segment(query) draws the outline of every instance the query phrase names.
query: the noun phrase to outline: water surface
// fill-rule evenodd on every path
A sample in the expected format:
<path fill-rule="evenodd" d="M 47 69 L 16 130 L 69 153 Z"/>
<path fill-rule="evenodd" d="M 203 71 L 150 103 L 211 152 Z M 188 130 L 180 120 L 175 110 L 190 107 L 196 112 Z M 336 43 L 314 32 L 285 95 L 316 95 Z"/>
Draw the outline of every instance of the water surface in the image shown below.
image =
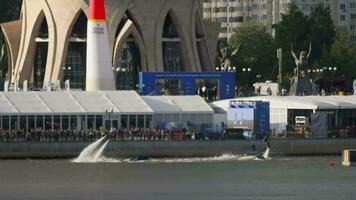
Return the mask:
<path fill-rule="evenodd" d="M 183 159 L 179 160 L 169 159 L 135 162 L 128 160 L 112 160 L 116 162 L 92 163 L 73 163 L 69 160 L 0 160 L 0 199 L 28 199 L 32 200 L 49 199 L 56 199 L 60 200 L 69 199 L 103 199 L 112 200 L 116 199 L 141 200 L 220 200 L 245 199 L 278 200 L 313 199 L 317 200 L 332 199 L 356 199 L 356 168 L 344 168 L 340 166 L 340 157 L 277 157 L 267 161 L 257 160 L 240 160 L 236 157 L 231 156 L 226 159 L 217 158 L 209 159 Z M 337 167 L 331 167 L 327 165 L 330 161 L 337 162 Z"/>

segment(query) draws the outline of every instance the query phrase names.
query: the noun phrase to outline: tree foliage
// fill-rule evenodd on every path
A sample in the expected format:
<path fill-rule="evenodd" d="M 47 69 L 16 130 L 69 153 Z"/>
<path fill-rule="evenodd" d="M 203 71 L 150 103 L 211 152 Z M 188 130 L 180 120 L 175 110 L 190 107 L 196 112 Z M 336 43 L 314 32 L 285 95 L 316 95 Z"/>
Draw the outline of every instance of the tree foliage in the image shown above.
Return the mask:
<path fill-rule="evenodd" d="M 329 52 L 335 36 L 335 30 L 331 16 L 330 9 L 322 4 L 320 4 L 313 8 L 309 16 L 305 16 L 298 8 L 295 4 L 290 4 L 288 14 L 282 14 L 282 21 L 274 26 L 276 45 L 283 49 L 284 61 L 283 65 L 285 70 L 288 72 L 292 71 L 294 67 L 294 62 L 290 54 L 291 45 L 293 45 L 296 51 L 299 52 L 303 50 L 307 50 L 310 43 L 312 44 L 312 52 L 310 60 L 310 67 L 315 62 L 317 62 L 325 53 Z"/>
<path fill-rule="evenodd" d="M 19 17 L 22 1 L 23 0 L 1 0 L 0 13 L 0 23 L 2 23 L 16 19 Z"/>
<path fill-rule="evenodd" d="M 356 60 L 354 57 L 356 50 L 355 44 L 350 41 L 350 37 L 347 28 L 340 28 L 336 29 L 333 23 L 330 9 L 322 4 L 320 4 L 313 8 L 309 16 L 305 16 L 298 8 L 295 4 L 289 4 L 288 13 L 282 15 L 282 21 L 277 24 L 273 25 L 274 35 L 273 39 L 263 26 L 249 23 L 244 25 L 238 29 L 231 39 L 229 48 L 229 52 L 232 52 L 241 46 L 239 53 L 235 56 L 231 58 L 231 64 L 236 67 L 239 72 L 243 66 L 244 68 L 251 67 L 252 69 L 251 74 L 255 77 L 257 73 L 262 75 L 262 80 L 268 79 L 272 80 L 276 80 L 277 76 L 277 67 L 276 48 L 282 48 L 283 52 L 283 74 L 284 86 L 288 88 L 289 80 L 293 75 L 293 71 L 295 64 L 291 54 L 291 45 L 299 58 L 300 51 L 307 51 L 312 43 L 312 50 L 308 68 L 330 66 L 338 67 L 342 73 L 351 73 L 356 75 L 356 68 L 353 69 L 356 64 Z"/>
<path fill-rule="evenodd" d="M 236 56 L 232 58 L 232 66 L 235 66 L 240 73 L 243 68 L 252 68 L 249 77 L 254 81 L 257 74 L 262 75 L 260 79 L 270 79 L 272 70 L 271 68 L 275 63 L 275 57 L 276 53 L 274 42 L 272 36 L 266 31 L 266 27 L 256 24 L 245 24 L 241 27 L 238 30 L 231 38 L 230 43 L 233 49 L 240 49 Z M 275 73 L 273 77 L 275 77 Z"/>
<path fill-rule="evenodd" d="M 323 66 L 328 68 L 331 67 L 335 67 L 338 69 L 336 73 L 356 77 L 356 57 L 355 59 L 356 51 L 356 44 L 350 41 L 350 33 L 347 27 L 338 27 L 336 30 L 336 34 L 335 39 L 329 51 L 324 53 L 322 57 L 318 63 L 319 66 Z"/>
<path fill-rule="evenodd" d="M 321 58 L 323 54 L 329 51 L 334 40 L 335 34 L 335 28 L 331 16 L 331 12 L 329 8 L 320 4 L 314 8 L 311 13 L 308 19 L 309 28 L 307 41 L 311 42 L 313 46 L 312 60 L 315 61 Z"/>
<path fill-rule="evenodd" d="M 308 42 L 307 41 L 307 37 L 306 33 L 308 32 L 308 20 L 298 8 L 295 4 L 291 4 L 289 8 L 289 12 L 286 14 L 282 14 L 282 21 L 279 23 L 273 26 L 275 33 L 275 41 L 277 47 L 282 48 L 283 52 L 283 66 L 285 71 L 289 72 L 293 71 L 294 66 L 294 62 L 292 59 L 290 51 L 291 47 L 291 43 L 297 49 L 301 49 L 306 47 Z"/>

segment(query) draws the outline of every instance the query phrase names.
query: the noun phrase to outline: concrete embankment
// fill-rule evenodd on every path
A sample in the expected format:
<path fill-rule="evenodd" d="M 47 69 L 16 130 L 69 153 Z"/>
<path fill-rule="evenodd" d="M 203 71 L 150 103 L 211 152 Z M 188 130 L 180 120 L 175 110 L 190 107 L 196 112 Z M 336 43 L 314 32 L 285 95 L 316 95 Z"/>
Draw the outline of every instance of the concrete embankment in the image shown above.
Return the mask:
<path fill-rule="evenodd" d="M 138 155 L 143 155 L 155 157 L 186 157 L 209 156 L 218 156 L 224 154 L 244 154 L 248 152 L 252 152 L 255 145 L 255 151 L 262 152 L 265 148 L 263 142 L 255 140 L 222 140 L 218 141 L 136 141 L 114 142 L 110 142 L 105 151 L 104 154 L 110 157 L 134 157 Z M 69 158 L 78 156 L 82 149 L 86 147 L 89 143 L 81 142 L 71 143 L 0 143 L 0 158 Z M 356 149 L 356 139 L 304 139 L 296 140 L 283 139 L 279 140 L 270 140 L 272 152 L 283 153 L 290 155 L 313 155 L 340 154 L 345 149 Z"/>

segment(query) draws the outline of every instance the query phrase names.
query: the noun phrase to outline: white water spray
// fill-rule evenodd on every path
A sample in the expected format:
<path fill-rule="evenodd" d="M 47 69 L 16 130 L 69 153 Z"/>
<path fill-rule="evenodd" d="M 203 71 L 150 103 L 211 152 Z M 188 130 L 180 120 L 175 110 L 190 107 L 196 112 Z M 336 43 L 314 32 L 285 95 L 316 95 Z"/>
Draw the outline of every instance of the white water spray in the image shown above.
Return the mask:
<path fill-rule="evenodd" d="M 89 145 L 85 148 L 84 149 L 77 158 L 73 160 L 73 162 L 80 163 L 95 163 L 100 161 L 104 150 L 109 142 L 109 140 L 108 140 L 104 142 L 106 136 L 105 136 L 100 139 Z"/>
<path fill-rule="evenodd" d="M 269 158 L 270 148 L 267 147 L 266 151 L 264 152 L 263 157 L 264 159 L 268 159 Z"/>

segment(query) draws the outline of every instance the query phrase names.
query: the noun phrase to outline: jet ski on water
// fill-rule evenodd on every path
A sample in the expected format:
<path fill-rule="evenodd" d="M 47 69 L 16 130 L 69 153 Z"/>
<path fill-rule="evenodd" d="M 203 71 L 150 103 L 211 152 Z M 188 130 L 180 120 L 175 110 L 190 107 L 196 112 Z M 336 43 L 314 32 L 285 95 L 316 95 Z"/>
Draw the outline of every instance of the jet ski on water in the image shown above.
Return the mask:
<path fill-rule="evenodd" d="M 143 155 L 139 155 L 135 157 L 130 159 L 132 161 L 143 161 L 151 159 L 150 158 L 150 157 Z"/>

